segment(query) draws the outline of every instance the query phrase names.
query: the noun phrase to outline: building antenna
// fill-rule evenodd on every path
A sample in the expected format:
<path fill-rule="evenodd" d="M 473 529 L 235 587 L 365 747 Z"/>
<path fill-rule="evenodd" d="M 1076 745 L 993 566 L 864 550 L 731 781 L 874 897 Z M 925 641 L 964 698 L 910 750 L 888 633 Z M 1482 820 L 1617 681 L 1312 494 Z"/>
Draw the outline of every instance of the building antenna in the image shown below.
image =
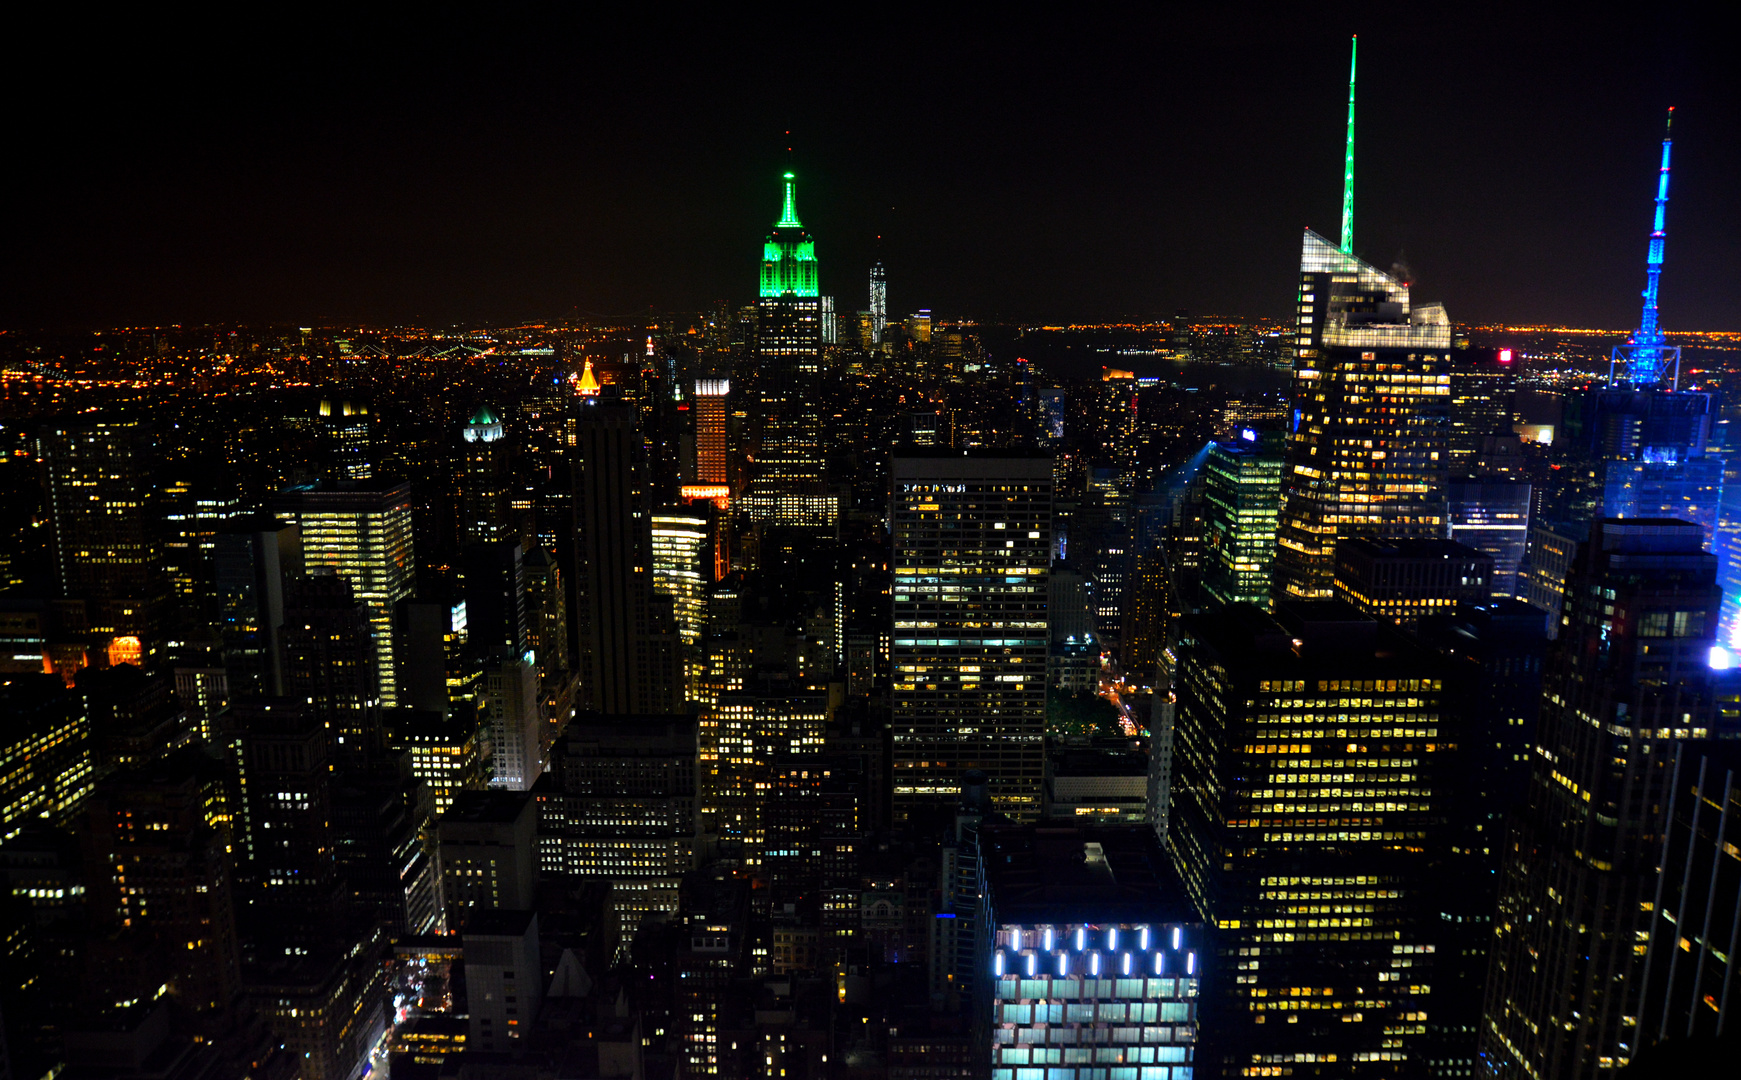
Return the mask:
<path fill-rule="evenodd" d="M 1639 328 L 1624 345 L 1615 347 L 1611 355 L 1610 384 L 1614 382 L 1616 365 L 1624 360 L 1627 380 L 1637 386 L 1651 387 L 1661 383 L 1668 362 L 1672 359 L 1674 370 L 1674 388 L 1678 390 L 1680 360 L 1679 348 L 1669 346 L 1659 324 L 1658 297 L 1660 276 L 1664 257 L 1666 234 L 1665 224 L 1671 161 L 1673 107 L 1669 107 L 1662 149 L 1652 231 L 1650 235 L 1647 257 L 1647 279 Z"/>
<path fill-rule="evenodd" d="M 1358 35 L 1351 35 L 1349 89 L 1345 157 L 1340 248 L 1342 253 L 1352 255 L 1353 227 L 1354 143 L 1355 125 L 1355 81 Z"/>

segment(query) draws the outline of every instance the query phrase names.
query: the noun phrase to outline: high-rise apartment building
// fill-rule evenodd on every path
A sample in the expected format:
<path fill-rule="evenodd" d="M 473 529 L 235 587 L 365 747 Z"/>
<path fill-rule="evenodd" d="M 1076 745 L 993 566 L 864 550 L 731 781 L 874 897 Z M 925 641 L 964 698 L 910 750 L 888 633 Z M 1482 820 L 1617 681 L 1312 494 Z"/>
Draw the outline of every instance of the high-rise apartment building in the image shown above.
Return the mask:
<path fill-rule="evenodd" d="M 1432 852 L 1445 812 L 1441 775 L 1457 735 L 1442 712 L 1445 672 L 1441 658 L 1343 602 L 1278 602 L 1275 616 L 1244 604 L 1185 619 L 1178 648 L 1169 848 L 1204 922 L 1219 927 L 1216 959 L 1226 977 L 1217 981 L 1213 1049 L 1220 1075 L 1386 1077 L 1421 1070 L 1440 920 L 1433 889 Z"/>
<path fill-rule="evenodd" d="M 1303 244 L 1292 420 L 1282 513 L 1278 526 L 1277 581 L 1279 594 L 1310 599 L 1331 596 L 1336 541 L 1351 536 L 1436 537 L 1445 535 L 1451 355 L 1450 325 L 1442 305 L 1411 305 L 1408 285 L 1371 267 L 1307 229 Z"/>
<path fill-rule="evenodd" d="M 1268 608 L 1270 604 L 1286 436 L 1280 429 L 1249 427 L 1241 429 L 1233 440 L 1212 444 L 1205 466 L 1204 549 L 1203 594 L 1210 604 L 1249 603 Z"/>
<path fill-rule="evenodd" d="M 1507 843 L 1480 1043 L 1486 1069 L 1495 1076 L 1590 1077 L 1613 1075 L 1638 1051 L 1640 971 L 1656 905 L 1665 803 L 1678 740 L 1710 738 L 1717 722 L 1715 676 L 1708 661 L 1720 611 L 1716 558 L 1704 551 L 1705 530 L 1691 522 L 1649 518 L 1600 520 L 1580 549 L 1566 586 L 1560 633 L 1546 665 L 1528 805 Z"/>
<path fill-rule="evenodd" d="M 1046 607 L 1052 547 L 1053 471 L 1051 457 L 1010 452 L 943 451 L 893 459 L 893 773 L 895 817 L 905 821 L 917 810 L 946 810 L 956 802 L 961 774 L 973 768 L 987 772 L 993 806 L 1017 820 L 1035 820 L 1041 805 L 1048 623 Z"/>
<path fill-rule="evenodd" d="M 376 658 L 375 666 L 382 707 L 395 707 L 398 703 L 393 620 L 397 603 L 411 594 L 415 579 L 410 486 L 405 483 L 381 487 L 342 483 L 331 487 L 292 488 L 279 494 L 273 502 L 273 513 L 300 529 L 304 565 L 311 573 L 324 568 L 348 580 L 357 599 L 367 605 Z"/>
<path fill-rule="evenodd" d="M 153 504 L 155 440 L 142 424 L 133 420 L 103 419 L 50 424 L 40 434 L 38 453 L 44 472 L 46 505 L 56 579 L 63 598 L 81 602 L 93 643 L 101 650 L 117 645 L 154 656 L 167 614 L 168 584 L 164 576 L 162 537 Z"/>

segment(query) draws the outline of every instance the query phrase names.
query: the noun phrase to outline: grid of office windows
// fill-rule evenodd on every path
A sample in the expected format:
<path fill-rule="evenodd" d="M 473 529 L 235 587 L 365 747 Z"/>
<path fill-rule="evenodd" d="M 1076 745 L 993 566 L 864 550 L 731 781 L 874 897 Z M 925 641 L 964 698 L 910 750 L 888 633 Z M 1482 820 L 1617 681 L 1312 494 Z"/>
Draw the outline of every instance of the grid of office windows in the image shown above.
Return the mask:
<path fill-rule="evenodd" d="M 965 769 L 986 770 L 996 808 L 1018 820 L 1032 820 L 1040 812 L 1048 631 L 1047 610 L 1053 483 L 1050 457 L 964 456 L 958 453 L 895 460 L 894 528 L 893 753 L 895 814 L 903 821 L 918 805 L 949 805 Z"/>

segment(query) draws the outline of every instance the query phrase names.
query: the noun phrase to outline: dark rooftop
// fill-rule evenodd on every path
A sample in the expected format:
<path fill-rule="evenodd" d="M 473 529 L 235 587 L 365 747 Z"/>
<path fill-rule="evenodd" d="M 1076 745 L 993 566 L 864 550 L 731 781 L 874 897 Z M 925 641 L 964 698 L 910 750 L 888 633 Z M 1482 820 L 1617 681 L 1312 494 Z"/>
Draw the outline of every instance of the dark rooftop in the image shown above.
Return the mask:
<path fill-rule="evenodd" d="M 504 936 L 519 937 L 527 933 L 536 918 L 536 912 L 528 909 L 491 909 L 473 909 L 467 918 L 462 931 L 462 937 L 485 936 Z"/>
<path fill-rule="evenodd" d="M 981 854 L 995 919 L 1020 924 L 1048 922 L 1200 921 L 1149 826 L 1079 828 L 988 824 L 980 830 Z"/>

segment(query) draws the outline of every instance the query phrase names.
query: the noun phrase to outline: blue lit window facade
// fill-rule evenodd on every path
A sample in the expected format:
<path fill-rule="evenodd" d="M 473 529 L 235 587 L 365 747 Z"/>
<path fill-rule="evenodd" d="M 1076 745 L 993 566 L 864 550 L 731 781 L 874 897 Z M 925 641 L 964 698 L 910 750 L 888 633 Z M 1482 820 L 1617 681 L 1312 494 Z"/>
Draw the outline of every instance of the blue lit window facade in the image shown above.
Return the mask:
<path fill-rule="evenodd" d="M 1196 927 L 1147 923 L 1005 925 L 999 925 L 990 955 L 992 983 L 992 1080 L 1191 1080 L 1198 1037 L 1198 998 L 1203 955 Z"/>

